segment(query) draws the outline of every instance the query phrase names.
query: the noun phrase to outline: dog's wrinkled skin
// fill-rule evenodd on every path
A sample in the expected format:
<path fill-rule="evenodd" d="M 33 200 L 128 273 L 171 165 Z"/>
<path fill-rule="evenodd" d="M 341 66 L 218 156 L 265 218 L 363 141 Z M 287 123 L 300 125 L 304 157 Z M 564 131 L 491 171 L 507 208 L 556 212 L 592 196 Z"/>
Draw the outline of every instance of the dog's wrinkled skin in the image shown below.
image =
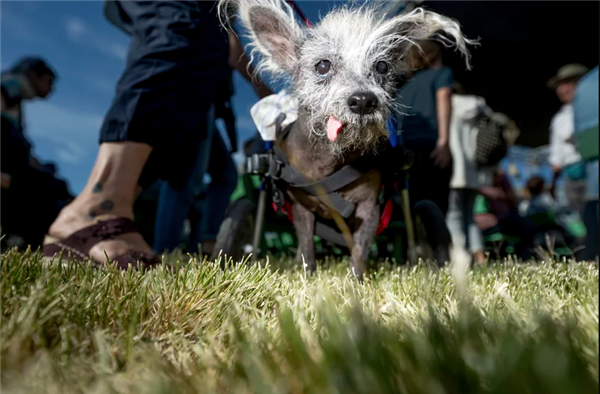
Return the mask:
<path fill-rule="evenodd" d="M 387 18 L 376 6 L 344 7 L 333 10 L 311 29 L 301 26 L 295 19 L 293 9 L 282 0 L 221 0 L 219 9 L 222 17 L 235 8 L 238 19 L 248 29 L 251 45 L 261 56 L 257 69 L 268 72 L 275 77 L 291 79 L 293 91 L 299 102 L 299 117 L 286 141 L 279 143 L 295 168 L 309 179 L 317 180 L 324 178 L 362 155 L 375 153 L 378 143 L 386 136 L 385 121 L 391 114 L 401 110 L 394 99 L 397 92 L 397 82 L 407 70 L 402 58 L 411 46 L 424 39 L 437 39 L 448 46 L 453 45 L 468 59 L 466 45 L 472 43 L 463 37 L 458 24 L 454 21 L 434 13 L 418 9 L 408 14 Z M 352 265 L 356 275 L 362 279 L 366 260 L 378 226 L 380 213 L 377 198 L 381 188 L 381 175 L 378 170 L 374 170 L 340 191 L 342 196 L 357 205 L 354 214 L 347 223 L 352 235 Z M 288 192 L 293 202 L 293 217 L 299 240 L 298 258 L 303 257 L 311 272 L 315 271 L 314 230 L 315 214 L 327 217 L 331 215 L 327 207 L 315 197 L 309 196 L 297 189 L 290 188 Z M 350 99 L 358 94 L 371 94 L 375 99 L 368 111 L 352 111 Z M 335 139 L 328 138 L 327 123 L 331 117 L 343 124 Z"/>

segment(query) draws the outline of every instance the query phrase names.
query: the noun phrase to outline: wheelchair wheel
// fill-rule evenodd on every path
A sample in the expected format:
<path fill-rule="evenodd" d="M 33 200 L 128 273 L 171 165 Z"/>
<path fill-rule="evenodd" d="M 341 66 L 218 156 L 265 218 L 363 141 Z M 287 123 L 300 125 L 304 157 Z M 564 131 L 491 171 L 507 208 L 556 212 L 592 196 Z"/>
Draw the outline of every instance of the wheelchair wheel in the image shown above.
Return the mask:
<path fill-rule="evenodd" d="M 431 201 L 423 200 L 414 205 L 413 212 L 415 222 L 417 254 L 424 260 L 433 260 L 437 261 L 438 266 L 442 267 L 445 263 L 450 261 L 450 256 L 451 236 L 446 224 L 444 216 L 440 209 Z"/>
<path fill-rule="evenodd" d="M 256 205 L 251 201 L 247 199 L 240 199 L 232 203 L 228 208 L 223 222 L 220 227 L 216 240 L 212 258 L 216 259 L 220 252 L 223 257 L 221 266 L 224 267 L 226 261 L 232 259 L 234 264 L 242 261 L 244 257 L 248 255 L 248 246 L 252 245 L 253 232 L 254 228 L 254 217 L 256 213 Z"/>

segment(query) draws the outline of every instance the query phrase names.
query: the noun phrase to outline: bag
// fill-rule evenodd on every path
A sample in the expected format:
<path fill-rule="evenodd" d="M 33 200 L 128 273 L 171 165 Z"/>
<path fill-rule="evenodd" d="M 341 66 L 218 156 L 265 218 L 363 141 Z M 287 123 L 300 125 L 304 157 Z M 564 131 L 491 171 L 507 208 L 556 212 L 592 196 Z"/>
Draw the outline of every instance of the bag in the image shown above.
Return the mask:
<path fill-rule="evenodd" d="M 508 147 L 503 135 L 503 125 L 485 114 L 481 114 L 477 122 L 478 131 L 476 139 L 475 154 L 474 158 L 477 165 L 481 167 L 487 167 L 492 166 L 498 163 L 504 158 L 508 151 Z"/>

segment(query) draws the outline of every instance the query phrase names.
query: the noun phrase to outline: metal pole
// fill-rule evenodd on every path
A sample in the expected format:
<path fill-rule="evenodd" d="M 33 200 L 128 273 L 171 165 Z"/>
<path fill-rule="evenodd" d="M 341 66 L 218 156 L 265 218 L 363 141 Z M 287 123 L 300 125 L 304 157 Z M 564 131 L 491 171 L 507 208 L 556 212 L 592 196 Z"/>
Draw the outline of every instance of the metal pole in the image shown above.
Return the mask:
<path fill-rule="evenodd" d="M 266 206 L 266 197 L 267 199 L 266 183 L 264 177 L 261 183 L 261 189 L 259 195 L 258 205 L 257 209 L 255 226 L 254 230 L 253 239 L 252 258 L 251 259 L 253 262 L 257 260 L 260 253 L 260 243 L 261 241 L 264 222 Z"/>
<path fill-rule="evenodd" d="M 410 200 L 408 191 L 408 187 L 405 186 L 401 192 L 402 204 L 403 211 L 405 224 L 406 228 L 408 245 L 408 258 L 409 262 L 416 263 L 417 259 L 414 225 L 411 214 L 410 207 Z"/>

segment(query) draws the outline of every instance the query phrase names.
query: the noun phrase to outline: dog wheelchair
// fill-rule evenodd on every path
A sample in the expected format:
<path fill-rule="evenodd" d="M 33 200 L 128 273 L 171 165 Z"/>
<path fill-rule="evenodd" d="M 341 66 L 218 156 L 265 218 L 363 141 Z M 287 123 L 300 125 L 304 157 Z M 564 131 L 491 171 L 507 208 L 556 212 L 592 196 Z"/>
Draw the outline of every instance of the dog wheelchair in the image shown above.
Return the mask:
<path fill-rule="evenodd" d="M 267 141 L 263 148 L 247 156 L 244 171 L 238 180 L 238 185 L 217 236 L 213 258 L 224 255 L 223 263 L 230 258 L 236 263 L 243 261 L 250 255 L 253 260 L 271 255 L 275 257 L 286 257 L 294 254 L 298 245 L 291 213 L 291 205 L 285 191 L 287 186 L 303 187 L 331 197 L 329 204 L 331 209 L 337 211 L 345 219 L 352 213 L 353 208 L 343 202 L 335 191 L 357 179 L 351 170 L 342 169 L 315 184 L 303 184 L 285 156 L 271 141 Z M 391 259 L 397 263 L 416 263 L 419 258 L 437 261 L 440 266 L 449 260 L 451 238 L 442 213 L 432 201 L 420 201 L 411 207 L 408 195 L 408 171 L 414 163 L 414 155 L 400 147 L 394 147 L 386 140 L 386 147 L 391 165 L 387 172 L 389 181 L 384 183 L 379 199 L 382 214 L 376 238 L 371 250 L 371 260 Z M 317 260 L 329 256 L 341 256 L 349 253 L 347 242 L 334 220 L 327 220 L 316 215 L 315 242 Z M 278 130 L 277 135 L 284 139 L 291 126 L 284 131 Z"/>

